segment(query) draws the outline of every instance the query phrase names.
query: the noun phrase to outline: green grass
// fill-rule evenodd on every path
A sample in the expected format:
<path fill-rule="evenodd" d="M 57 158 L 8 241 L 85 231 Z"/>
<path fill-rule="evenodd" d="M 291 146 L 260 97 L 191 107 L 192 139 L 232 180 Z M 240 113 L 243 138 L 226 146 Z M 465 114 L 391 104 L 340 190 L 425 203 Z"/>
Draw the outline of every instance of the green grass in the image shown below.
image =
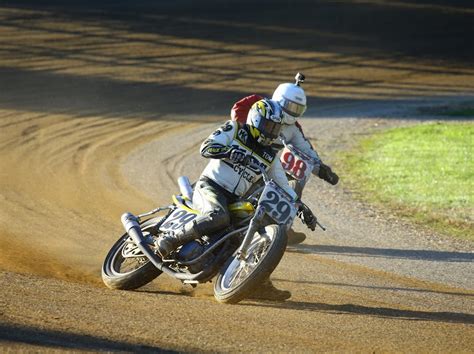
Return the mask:
<path fill-rule="evenodd" d="M 474 123 L 434 123 L 394 129 L 379 133 L 362 141 L 355 151 L 345 154 L 342 159 L 343 166 L 348 174 L 345 179 L 349 181 L 351 187 L 357 189 L 366 201 L 384 203 L 395 210 L 398 214 L 452 235 L 474 240 L 474 166 L 472 154 L 474 150 Z"/>

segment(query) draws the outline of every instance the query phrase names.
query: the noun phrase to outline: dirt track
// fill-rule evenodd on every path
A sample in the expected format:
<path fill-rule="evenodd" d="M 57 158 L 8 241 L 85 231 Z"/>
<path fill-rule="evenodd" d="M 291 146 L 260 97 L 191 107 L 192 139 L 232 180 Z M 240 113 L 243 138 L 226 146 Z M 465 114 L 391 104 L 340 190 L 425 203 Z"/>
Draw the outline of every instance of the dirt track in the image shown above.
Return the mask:
<path fill-rule="evenodd" d="M 76 6 L 0 5 L 0 245 L 0 345 L 14 349 L 45 348 L 142 351 L 163 349 L 183 351 L 471 351 L 474 346 L 474 248 L 471 243 L 457 242 L 396 220 L 388 213 L 356 202 L 342 184 L 335 188 L 313 180 L 304 195 L 329 231 L 310 235 L 304 244 L 288 252 L 274 274 L 275 285 L 291 290 L 293 297 L 285 303 L 247 301 L 237 306 L 222 306 L 213 301 L 210 283 L 193 290 L 163 276 L 140 292 L 115 292 L 105 289 L 100 282 L 100 265 L 107 250 L 120 233 L 119 216 L 124 210 L 143 211 L 167 202 L 180 173 L 196 178 L 203 163 L 196 150 L 203 138 L 225 118 L 233 102 L 251 91 L 269 95 L 277 83 L 291 79 L 297 70 L 306 73 L 310 108 L 303 123 L 306 132 L 327 162 L 332 163 L 331 153 L 349 147 L 355 138 L 372 130 L 434 117 L 419 117 L 416 108 L 474 99 L 474 78 L 472 36 L 469 30 L 474 10 L 461 2 L 388 3 L 375 1 L 334 2 L 319 1 L 305 7 L 305 17 L 288 18 L 289 5 L 267 7 L 267 16 L 236 10 L 226 11 L 211 1 L 179 8 L 143 2 L 134 6 L 119 2 L 101 9 L 82 2 Z"/>

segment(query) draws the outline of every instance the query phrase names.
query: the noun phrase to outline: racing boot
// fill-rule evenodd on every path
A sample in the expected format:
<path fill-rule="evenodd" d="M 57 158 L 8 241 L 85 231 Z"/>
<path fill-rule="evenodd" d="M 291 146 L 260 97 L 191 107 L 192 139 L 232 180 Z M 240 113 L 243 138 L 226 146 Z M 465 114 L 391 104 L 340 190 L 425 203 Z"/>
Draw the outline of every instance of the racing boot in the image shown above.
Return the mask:
<path fill-rule="evenodd" d="M 155 246 L 157 247 L 157 251 L 163 260 L 167 258 L 170 253 L 180 246 L 190 241 L 200 237 L 196 229 L 196 225 L 194 222 L 186 224 L 180 229 L 174 232 L 170 232 L 162 235 L 155 241 Z"/>
<path fill-rule="evenodd" d="M 302 243 L 306 238 L 306 236 L 305 234 L 301 232 L 297 232 L 290 228 L 287 232 L 288 239 L 287 244 L 287 245 L 291 245 L 290 246 Z"/>
<path fill-rule="evenodd" d="M 262 300 L 279 301 L 285 301 L 291 297 L 291 292 L 284 290 L 279 290 L 274 286 L 269 278 L 263 282 L 260 287 L 255 290 L 252 294 L 247 297 L 250 299 Z"/>

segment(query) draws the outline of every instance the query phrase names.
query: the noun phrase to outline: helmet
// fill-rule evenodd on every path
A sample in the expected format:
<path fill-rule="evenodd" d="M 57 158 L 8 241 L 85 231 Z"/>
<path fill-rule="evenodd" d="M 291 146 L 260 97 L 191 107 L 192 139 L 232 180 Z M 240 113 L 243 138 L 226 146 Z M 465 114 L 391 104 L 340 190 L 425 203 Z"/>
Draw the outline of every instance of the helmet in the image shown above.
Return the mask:
<path fill-rule="evenodd" d="M 306 97 L 305 93 L 303 89 L 299 83 L 304 81 L 304 75 L 298 73 L 295 78 L 296 82 L 295 84 L 289 83 L 280 84 L 274 92 L 271 100 L 277 101 L 281 107 L 283 111 L 283 122 L 286 124 L 294 124 L 297 118 L 303 115 L 306 110 Z"/>
<path fill-rule="evenodd" d="M 282 111 L 278 103 L 269 99 L 263 99 L 253 104 L 248 114 L 246 123 L 249 127 L 251 135 L 256 139 L 258 143 L 265 146 L 269 145 L 279 136 L 282 124 Z"/>

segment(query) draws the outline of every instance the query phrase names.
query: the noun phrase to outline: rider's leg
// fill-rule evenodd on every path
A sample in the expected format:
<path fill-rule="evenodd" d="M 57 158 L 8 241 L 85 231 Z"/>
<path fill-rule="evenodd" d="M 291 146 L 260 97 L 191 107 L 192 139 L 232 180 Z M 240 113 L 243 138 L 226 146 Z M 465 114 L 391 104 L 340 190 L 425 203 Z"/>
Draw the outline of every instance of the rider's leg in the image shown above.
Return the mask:
<path fill-rule="evenodd" d="M 295 231 L 290 227 L 287 231 L 288 241 L 288 245 L 293 245 L 301 243 L 306 239 L 306 235 L 304 233 Z M 300 198 L 301 198 L 305 184 L 306 184 L 306 180 L 291 180 L 290 182 L 289 180 L 290 187 L 292 187 L 295 191 L 299 199 Z"/>
<path fill-rule="evenodd" d="M 293 180 L 289 181 L 290 188 L 291 187 L 292 187 L 296 193 L 299 199 L 301 199 L 302 193 L 307 181 L 308 180 L 305 179 L 301 180 Z"/>
<path fill-rule="evenodd" d="M 158 251 L 163 258 L 179 246 L 187 242 L 200 237 L 209 233 L 215 232 L 228 226 L 230 222 L 230 218 L 227 206 L 228 202 L 228 197 L 225 192 L 218 186 L 207 180 L 199 180 L 196 184 L 193 196 L 193 206 L 202 213 L 191 223 L 186 224 L 181 228 L 172 233 L 166 234 L 160 237 L 157 241 Z"/>

